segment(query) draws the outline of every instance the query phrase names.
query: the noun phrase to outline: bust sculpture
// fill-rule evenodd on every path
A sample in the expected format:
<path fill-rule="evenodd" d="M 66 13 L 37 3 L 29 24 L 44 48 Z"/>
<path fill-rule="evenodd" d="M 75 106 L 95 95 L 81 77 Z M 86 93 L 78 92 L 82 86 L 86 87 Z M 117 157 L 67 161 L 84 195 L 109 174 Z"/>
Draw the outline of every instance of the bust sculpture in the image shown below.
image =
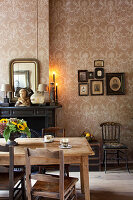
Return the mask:
<path fill-rule="evenodd" d="M 23 88 L 21 90 L 20 88 L 19 95 L 20 97 L 18 99 L 15 105 L 16 106 L 30 106 L 31 102 L 30 103 L 30 98 L 27 93 L 27 90 Z"/>

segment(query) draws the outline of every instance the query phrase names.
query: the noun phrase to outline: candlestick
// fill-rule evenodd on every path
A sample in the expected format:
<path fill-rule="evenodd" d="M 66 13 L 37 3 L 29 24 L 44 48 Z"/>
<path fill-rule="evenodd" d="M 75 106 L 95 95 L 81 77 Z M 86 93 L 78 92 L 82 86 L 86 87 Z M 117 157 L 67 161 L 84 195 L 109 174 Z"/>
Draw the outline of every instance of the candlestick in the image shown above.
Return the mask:
<path fill-rule="evenodd" d="M 56 102 L 58 102 L 58 93 L 57 86 L 58 84 L 56 82 Z"/>
<path fill-rule="evenodd" d="M 50 103 L 54 103 L 55 101 L 55 86 L 53 82 L 51 82 L 50 85 Z"/>
<path fill-rule="evenodd" d="M 55 84 L 55 72 L 53 72 L 53 81 Z"/>

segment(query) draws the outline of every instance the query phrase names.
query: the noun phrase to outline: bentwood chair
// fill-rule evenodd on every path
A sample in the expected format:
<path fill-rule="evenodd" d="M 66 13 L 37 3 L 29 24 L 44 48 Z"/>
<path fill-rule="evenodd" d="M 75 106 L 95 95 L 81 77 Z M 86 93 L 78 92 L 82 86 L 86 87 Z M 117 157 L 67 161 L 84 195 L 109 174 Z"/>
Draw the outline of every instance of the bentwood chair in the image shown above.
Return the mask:
<path fill-rule="evenodd" d="M 46 197 L 49 199 L 57 199 L 64 200 L 71 199 L 75 200 L 77 199 L 75 185 L 78 180 L 77 178 L 70 177 L 64 176 L 64 154 L 62 150 L 52 152 L 46 149 L 42 149 L 36 148 L 38 149 L 31 149 L 27 148 L 25 149 L 26 163 L 26 176 L 27 192 L 28 200 L 30 200 L 34 197 Z M 35 157 L 36 158 L 41 160 L 43 157 L 43 161 L 45 165 L 49 160 L 50 162 L 59 163 L 60 175 L 48 174 L 36 174 L 32 175 L 31 172 L 31 163 L 36 165 L 35 161 Z M 36 182 L 32 187 L 31 181 L 31 179 L 36 181 Z"/>
<path fill-rule="evenodd" d="M 102 143 L 104 157 L 103 158 L 103 162 L 105 169 L 105 174 L 107 170 L 107 160 L 116 160 L 119 166 L 119 162 L 122 160 L 124 160 L 126 163 L 126 167 L 129 172 L 128 165 L 128 147 L 124 144 L 120 143 L 120 130 L 121 124 L 112 122 L 106 122 L 99 125 L 102 127 Z"/>
<path fill-rule="evenodd" d="M 20 197 L 24 200 L 26 199 L 25 190 L 25 185 L 24 172 L 14 172 L 14 147 L 12 146 L 1 146 L 0 144 L 0 152 L 5 152 L 9 153 L 9 167 L 1 166 L 0 167 L 0 190 L 4 190 L 9 191 L 9 197 L 0 197 L 0 199 L 10 199 L 8 200 L 20 199 Z"/>

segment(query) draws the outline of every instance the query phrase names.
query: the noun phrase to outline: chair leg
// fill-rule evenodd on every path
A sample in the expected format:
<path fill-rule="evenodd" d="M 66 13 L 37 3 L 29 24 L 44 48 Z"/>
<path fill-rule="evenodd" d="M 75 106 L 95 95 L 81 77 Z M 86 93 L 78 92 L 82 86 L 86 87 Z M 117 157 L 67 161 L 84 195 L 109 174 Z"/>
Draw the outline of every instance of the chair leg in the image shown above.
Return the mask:
<path fill-rule="evenodd" d="M 26 200 L 26 193 L 25 182 L 25 178 L 23 177 L 21 185 L 22 189 L 22 200 Z"/>
<path fill-rule="evenodd" d="M 65 174 L 68 178 L 69 176 L 69 165 L 67 164 L 65 164 Z"/>
<path fill-rule="evenodd" d="M 74 190 L 75 200 L 77 200 L 77 195 L 76 190 L 76 186 L 74 186 Z"/>
<path fill-rule="evenodd" d="M 103 167 L 105 163 L 105 153 L 103 151 Z"/>
<path fill-rule="evenodd" d="M 126 153 L 126 167 L 128 172 L 130 173 L 128 165 L 128 151 L 126 151 L 125 155 Z"/>
<path fill-rule="evenodd" d="M 14 199 L 14 190 L 15 192 L 14 187 L 14 181 L 12 180 L 13 181 L 9 181 L 9 199 L 12 200 Z M 10 180 L 10 177 L 9 178 Z"/>
<path fill-rule="evenodd" d="M 119 150 L 117 150 L 117 161 L 119 167 Z"/>
<path fill-rule="evenodd" d="M 9 199 L 12 200 L 14 199 L 14 191 L 11 189 L 9 189 Z"/>
<path fill-rule="evenodd" d="M 68 197 L 66 197 L 66 200 L 70 199 L 73 200 L 77 200 L 76 187 L 74 184 L 73 189 L 72 195 L 71 195 Z"/>
<path fill-rule="evenodd" d="M 104 154 L 105 162 L 104 160 L 105 164 L 105 174 L 106 172 L 107 160 L 107 154 L 106 150 L 104 150 Z"/>

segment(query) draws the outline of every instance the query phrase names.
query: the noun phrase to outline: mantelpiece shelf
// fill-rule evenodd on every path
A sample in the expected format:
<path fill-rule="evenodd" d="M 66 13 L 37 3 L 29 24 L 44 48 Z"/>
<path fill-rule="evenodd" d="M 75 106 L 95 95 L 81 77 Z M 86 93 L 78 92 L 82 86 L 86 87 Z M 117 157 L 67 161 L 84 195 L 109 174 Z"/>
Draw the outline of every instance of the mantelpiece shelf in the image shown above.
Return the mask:
<path fill-rule="evenodd" d="M 22 116 L 23 117 L 29 117 L 27 116 L 31 117 L 42 116 L 47 115 L 47 112 L 51 110 L 55 111 L 56 108 L 60 108 L 63 106 L 59 105 L 57 106 L 38 106 L 22 107 L 0 107 L 0 117 L 18 117 Z"/>

